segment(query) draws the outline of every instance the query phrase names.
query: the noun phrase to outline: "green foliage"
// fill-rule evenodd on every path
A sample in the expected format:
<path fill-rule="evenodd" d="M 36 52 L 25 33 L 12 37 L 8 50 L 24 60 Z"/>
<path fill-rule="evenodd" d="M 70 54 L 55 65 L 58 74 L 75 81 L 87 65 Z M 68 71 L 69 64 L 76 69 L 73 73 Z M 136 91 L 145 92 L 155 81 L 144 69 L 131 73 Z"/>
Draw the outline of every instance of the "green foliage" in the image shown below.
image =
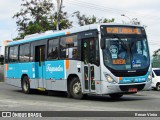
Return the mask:
<path fill-rule="evenodd" d="M 114 22 L 114 18 L 110 19 L 105 18 L 101 19 L 98 18 L 94 16 L 94 15 L 90 17 L 83 14 L 84 15 L 80 15 L 80 13 L 76 13 L 78 14 L 76 15 L 78 20 L 78 24 L 81 26 L 88 25 L 88 24 L 101 23 L 107 23 Z"/>
<path fill-rule="evenodd" d="M 59 14 L 59 22 L 60 20 L 59 25 L 59 30 L 67 29 L 72 27 L 72 23 L 73 22 L 69 21 L 67 12 L 60 11 Z M 57 12 L 55 12 L 52 19 L 55 19 L 53 23 L 52 23 L 55 28 L 53 29 L 56 29 L 57 19 Z"/>
<path fill-rule="evenodd" d="M 152 67 L 156 68 L 160 68 L 160 49 L 157 50 L 153 52 L 155 53 L 151 56 L 153 57 L 152 63 Z"/>
<path fill-rule="evenodd" d="M 57 20 L 57 12 L 54 11 L 54 5 L 52 0 L 22 0 L 21 9 L 21 10 L 14 15 L 13 18 L 16 19 L 16 23 L 18 28 L 18 34 L 17 38 L 12 39 L 14 40 L 18 40 L 22 39 L 27 35 L 43 32 L 49 30 L 56 30 Z M 80 26 L 97 23 L 105 23 L 114 22 L 114 21 L 113 17 L 112 19 L 103 18 L 105 19 L 100 19 L 93 15 L 92 17 L 89 17 L 85 15 L 81 15 L 79 11 L 77 14 L 78 23 Z M 67 13 L 67 12 L 62 11 L 62 7 L 59 12 L 58 19 L 59 17 L 59 30 L 70 28 L 72 27 L 72 21 L 69 21 L 69 16 Z M 75 11 L 74 13 L 76 13 Z"/>
<path fill-rule="evenodd" d="M 13 17 L 14 18 L 17 20 L 16 22 L 18 29 L 18 33 L 19 31 L 17 38 L 13 39 L 16 40 L 23 39 L 26 35 L 30 35 L 31 34 L 43 32 L 49 30 L 56 30 L 57 18 L 57 12 L 54 12 L 54 8 L 53 1 L 51 0 L 22 0 L 23 4 L 22 2 L 21 7 L 22 7 L 20 11 L 16 13 Z M 59 26 L 60 30 L 63 29 L 69 28 L 72 26 L 72 22 L 70 22 L 67 18 L 67 12 L 60 11 L 59 13 L 59 17 L 60 21 Z"/>
<path fill-rule="evenodd" d="M 19 33 L 17 38 L 15 39 L 20 39 L 24 38 L 24 36 L 31 34 L 33 34 L 37 32 L 41 32 L 47 30 L 49 30 L 51 28 L 50 23 L 48 20 L 48 19 L 51 15 L 51 11 L 53 11 L 54 7 L 54 6 L 51 0 L 22 0 L 22 2 L 21 7 L 22 7 L 20 11 L 16 13 L 16 14 L 12 17 L 17 19 L 16 23 L 17 23 Z"/>

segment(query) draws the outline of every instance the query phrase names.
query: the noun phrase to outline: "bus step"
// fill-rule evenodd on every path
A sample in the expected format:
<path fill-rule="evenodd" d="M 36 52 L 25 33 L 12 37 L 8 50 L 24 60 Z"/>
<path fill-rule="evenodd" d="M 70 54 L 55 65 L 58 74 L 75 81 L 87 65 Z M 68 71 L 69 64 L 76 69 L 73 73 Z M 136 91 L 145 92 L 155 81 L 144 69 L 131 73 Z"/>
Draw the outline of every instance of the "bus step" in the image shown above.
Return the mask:
<path fill-rule="evenodd" d="M 37 90 L 42 91 L 46 91 L 46 89 L 44 88 L 37 88 Z"/>

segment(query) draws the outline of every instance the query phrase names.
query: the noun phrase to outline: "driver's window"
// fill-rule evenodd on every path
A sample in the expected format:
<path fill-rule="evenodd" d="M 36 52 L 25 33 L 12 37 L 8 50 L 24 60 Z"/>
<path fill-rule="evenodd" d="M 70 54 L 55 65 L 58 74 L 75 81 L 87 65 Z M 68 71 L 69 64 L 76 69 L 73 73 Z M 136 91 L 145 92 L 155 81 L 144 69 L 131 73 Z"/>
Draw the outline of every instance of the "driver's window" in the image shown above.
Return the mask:
<path fill-rule="evenodd" d="M 137 41 L 136 45 L 137 47 L 137 53 L 139 54 L 143 54 L 142 50 L 142 46 L 141 41 Z"/>
<path fill-rule="evenodd" d="M 142 40 L 144 41 L 137 41 L 136 45 L 137 49 L 137 53 L 145 56 L 148 57 L 147 52 L 147 45 L 146 40 Z"/>
<path fill-rule="evenodd" d="M 146 42 L 148 41 L 144 40 L 143 41 L 143 55 L 147 57 L 148 57 L 147 50 L 148 50 L 147 47 L 147 43 Z"/>

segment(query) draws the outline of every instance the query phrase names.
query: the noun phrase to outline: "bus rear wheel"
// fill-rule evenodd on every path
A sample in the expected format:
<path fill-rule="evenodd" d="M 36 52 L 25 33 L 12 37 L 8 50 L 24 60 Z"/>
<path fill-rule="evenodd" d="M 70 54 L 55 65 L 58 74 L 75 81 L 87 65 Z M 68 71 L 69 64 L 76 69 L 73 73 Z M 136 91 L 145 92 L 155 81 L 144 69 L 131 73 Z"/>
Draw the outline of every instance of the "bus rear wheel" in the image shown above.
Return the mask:
<path fill-rule="evenodd" d="M 73 78 L 70 84 L 70 93 L 73 98 L 78 99 L 82 99 L 83 97 L 81 86 L 80 80 L 76 77 L 74 78 Z"/>
<path fill-rule="evenodd" d="M 26 76 L 24 76 L 22 80 L 22 90 L 25 94 L 29 94 L 31 92 L 29 78 Z"/>
<path fill-rule="evenodd" d="M 113 99 L 116 100 L 122 97 L 124 95 L 122 94 L 112 94 L 108 95 Z"/>

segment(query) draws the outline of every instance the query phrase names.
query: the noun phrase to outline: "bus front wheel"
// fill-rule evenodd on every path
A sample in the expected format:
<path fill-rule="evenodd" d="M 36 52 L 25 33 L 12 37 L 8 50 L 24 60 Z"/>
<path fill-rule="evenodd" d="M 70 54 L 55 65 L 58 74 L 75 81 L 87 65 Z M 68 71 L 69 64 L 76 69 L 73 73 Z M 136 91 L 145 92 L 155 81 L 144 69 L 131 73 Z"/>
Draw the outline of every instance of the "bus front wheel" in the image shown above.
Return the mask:
<path fill-rule="evenodd" d="M 22 90 L 25 94 L 29 94 L 31 92 L 30 88 L 30 84 L 29 79 L 27 76 L 24 76 L 22 80 Z"/>
<path fill-rule="evenodd" d="M 156 90 L 159 91 L 160 91 L 160 84 L 159 82 L 156 86 Z"/>
<path fill-rule="evenodd" d="M 115 100 L 120 98 L 124 95 L 122 94 L 111 94 L 109 95 L 112 99 L 116 99 Z"/>
<path fill-rule="evenodd" d="M 82 99 L 83 97 L 81 86 L 80 80 L 76 77 L 74 78 L 73 78 L 70 84 L 70 93 L 73 98 L 78 99 Z"/>

